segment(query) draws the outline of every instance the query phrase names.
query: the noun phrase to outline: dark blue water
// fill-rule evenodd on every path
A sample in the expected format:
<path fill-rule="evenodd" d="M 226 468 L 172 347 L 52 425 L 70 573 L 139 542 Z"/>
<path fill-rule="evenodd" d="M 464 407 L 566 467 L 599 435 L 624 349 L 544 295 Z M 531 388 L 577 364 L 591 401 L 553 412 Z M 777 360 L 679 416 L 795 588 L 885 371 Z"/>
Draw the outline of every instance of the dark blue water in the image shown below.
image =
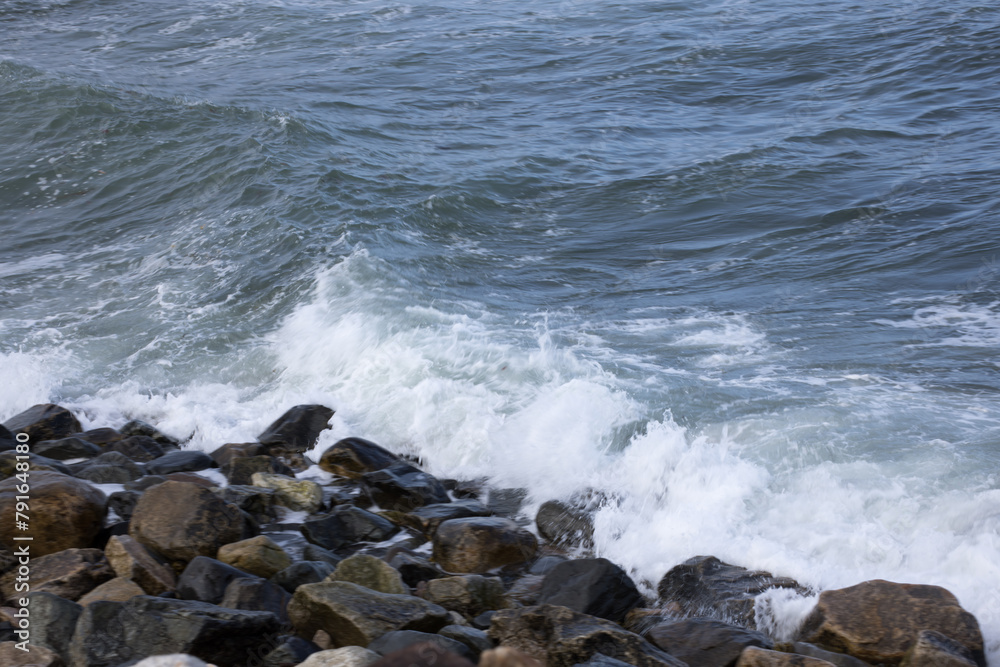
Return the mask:
<path fill-rule="evenodd" d="M 297 401 L 324 401 L 339 411 L 321 447 L 348 433 L 422 456 L 439 475 L 489 475 L 497 486 L 526 486 L 533 504 L 597 486 L 624 500 L 598 514 L 598 549 L 647 580 L 699 552 L 779 572 L 821 589 L 877 577 L 947 586 L 980 619 L 992 654 L 1000 642 L 1000 403 L 1000 253 L 997 184 L 1000 180 L 1000 9 L 970 0 L 805 4 L 788 2 L 447 2 L 0 2 L 0 389 L 0 419 L 39 401 L 61 401 L 98 426 L 142 417 L 204 449 L 254 434 Z M 785 599 L 772 622 L 790 625 L 811 603 Z"/>

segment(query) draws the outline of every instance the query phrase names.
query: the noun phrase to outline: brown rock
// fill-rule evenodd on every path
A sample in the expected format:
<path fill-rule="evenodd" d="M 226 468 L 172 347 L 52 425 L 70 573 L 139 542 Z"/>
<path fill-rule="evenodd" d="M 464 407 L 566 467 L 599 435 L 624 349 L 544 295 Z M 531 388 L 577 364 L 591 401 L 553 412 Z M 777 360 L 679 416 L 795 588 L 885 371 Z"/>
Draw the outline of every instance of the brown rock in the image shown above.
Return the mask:
<path fill-rule="evenodd" d="M 14 641 L 0 642 L 0 665 L 7 667 L 65 667 L 65 664 L 59 655 L 50 649 L 29 644 L 27 645 L 28 651 L 24 651 L 18 648 L 15 642 Z"/>
<path fill-rule="evenodd" d="M 917 640 L 907 653 L 902 662 L 902 667 L 976 667 L 975 655 L 966 647 L 937 632 L 930 630 L 924 630 L 919 633 Z"/>
<path fill-rule="evenodd" d="M 690 667 L 730 667 L 736 663 L 745 648 L 752 647 L 771 649 L 773 645 L 770 639 L 762 633 L 707 618 L 693 618 L 658 624 L 642 635 L 654 645 L 686 663 Z"/>
<path fill-rule="evenodd" d="M 387 450 L 372 442 L 359 438 L 351 438 L 341 439 L 323 453 L 319 462 L 320 468 L 328 472 L 353 479 L 359 479 L 366 473 L 383 469 L 399 462 L 399 458 Z"/>
<path fill-rule="evenodd" d="M 447 520 L 441 523 L 433 538 L 433 559 L 447 571 L 461 573 L 482 573 L 497 567 L 526 561 L 533 557 L 537 549 L 537 538 L 511 520 L 497 517 L 478 517 Z"/>
<path fill-rule="evenodd" d="M 976 618 L 961 607 L 953 594 L 941 587 L 925 585 L 901 584 L 878 579 L 843 589 L 825 591 L 801 628 L 798 639 L 833 651 L 846 653 L 870 663 L 899 664 L 922 630 L 933 630 L 966 647 L 975 658 L 976 664 L 985 667 L 982 636 Z"/>
<path fill-rule="evenodd" d="M 736 667 L 835 667 L 832 663 L 819 659 L 801 655 L 770 650 L 754 647 L 749 647 L 744 649 L 736 663 Z"/>
<path fill-rule="evenodd" d="M 111 537 L 105 550 L 105 554 L 113 570 L 118 576 L 134 580 L 148 595 L 155 595 L 174 590 L 176 585 L 175 575 L 169 568 L 155 560 L 145 547 L 128 535 Z"/>
<path fill-rule="evenodd" d="M 223 445 L 210 453 L 210 456 L 220 468 L 225 466 L 231 462 L 234 458 L 254 456 L 265 454 L 266 448 L 260 443 L 255 442 L 253 443 L 228 443 Z"/>
<path fill-rule="evenodd" d="M 90 546 L 101 530 L 107 513 L 107 499 L 104 493 L 83 481 L 55 472 L 40 471 L 30 473 L 30 518 L 28 531 L 16 531 L 15 516 L 21 482 L 16 476 L 0 482 L 0 545 L 13 550 L 15 543 L 13 536 L 32 536 L 31 557 L 38 557 L 72 548 L 85 548 Z"/>
<path fill-rule="evenodd" d="M 426 582 L 426 588 L 423 594 L 424 598 L 449 610 L 454 610 L 471 619 L 486 611 L 503 608 L 508 606 L 504 596 L 504 585 L 499 577 L 485 577 L 481 575 L 463 575 L 434 579 Z"/>
<path fill-rule="evenodd" d="M 78 420 L 69 410 L 54 404 L 38 404 L 8 419 L 3 425 L 13 433 L 27 433 L 31 442 L 40 442 L 46 440 L 57 440 L 81 432 L 82 428 Z"/>
<path fill-rule="evenodd" d="M 82 597 L 77 601 L 81 606 L 85 606 L 95 601 L 103 601 L 124 602 L 137 595 L 146 595 L 145 591 L 132 580 L 122 577 L 116 577 L 98 586 Z"/>
<path fill-rule="evenodd" d="M 497 648 L 485 651 L 480 658 L 479 667 L 545 667 L 542 663 L 532 657 L 513 648 L 501 646 Z"/>
<path fill-rule="evenodd" d="M 101 584 L 113 578 L 114 574 L 102 551 L 98 549 L 70 549 L 63 551 L 32 559 L 31 564 L 30 580 L 32 592 L 48 592 L 75 601 Z M 7 598 L 15 597 L 17 570 L 13 570 L 0 578 L 0 589 Z"/>
<path fill-rule="evenodd" d="M 264 535 L 226 545 L 219 549 L 217 557 L 219 561 L 240 569 L 251 574 L 267 579 L 284 569 L 292 565 L 292 559 L 280 546 Z"/>
<path fill-rule="evenodd" d="M 212 489 L 219 487 L 215 481 L 192 472 L 174 472 L 166 475 L 165 478 L 168 481 L 183 482 L 194 484 L 203 488 Z"/>

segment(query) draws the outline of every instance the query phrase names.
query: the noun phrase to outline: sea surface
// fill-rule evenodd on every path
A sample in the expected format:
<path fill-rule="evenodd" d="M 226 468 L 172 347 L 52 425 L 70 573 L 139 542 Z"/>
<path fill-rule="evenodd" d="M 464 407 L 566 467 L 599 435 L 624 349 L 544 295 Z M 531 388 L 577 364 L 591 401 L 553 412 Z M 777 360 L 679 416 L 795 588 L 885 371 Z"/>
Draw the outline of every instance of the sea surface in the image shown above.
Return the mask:
<path fill-rule="evenodd" d="M 203 450 L 252 438 L 292 404 L 325 403 L 338 410 L 315 453 L 350 434 L 420 458 L 438 476 L 488 479 L 493 488 L 528 488 L 528 515 L 544 500 L 595 491 L 607 500 L 596 515 L 597 550 L 651 586 L 672 566 L 700 553 L 797 579 L 817 591 L 875 578 L 946 586 L 981 621 L 993 665 L 1000 659 L 1000 5 L 982 0 L 833 0 L 523 1 L 257 0 L 0 0 L 0 421 L 38 402 L 56 401 L 77 411 L 88 428 L 143 419 Z M 788 635 L 816 598 L 783 595 L 761 602 L 763 620 L 774 633 Z"/>

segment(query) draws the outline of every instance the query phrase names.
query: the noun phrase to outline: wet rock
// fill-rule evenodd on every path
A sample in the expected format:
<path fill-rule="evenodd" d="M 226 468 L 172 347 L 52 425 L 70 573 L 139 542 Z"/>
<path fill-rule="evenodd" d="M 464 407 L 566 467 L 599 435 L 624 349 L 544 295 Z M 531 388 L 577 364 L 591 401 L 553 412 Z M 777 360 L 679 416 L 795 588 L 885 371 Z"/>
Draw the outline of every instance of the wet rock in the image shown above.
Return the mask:
<path fill-rule="evenodd" d="M 274 489 L 267 489 L 259 487 L 243 485 L 231 485 L 224 488 L 220 488 L 216 492 L 225 502 L 233 504 L 252 515 L 259 521 L 275 517 L 274 505 L 275 495 Z"/>
<path fill-rule="evenodd" d="M 156 595 L 175 590 L 176 580 L 172 570 L 159 562 L 139 543 L 127 535 L 111 537 L 105 549 L 106 558 L 117 576 L 134 580 L 147 594 Z"/>
<path fill-rule="evenodd" d="M 400 574 L 397 570 L 381 559 L 368 555 L 354 555 L 340 562 L 337 566 L 333 574 L 329 576 L 328 581 L 344 581 L 354 583 L 372 590 L 384 593 L 406 595 L 410 593 L 409 588 L 404 584 Z"/>
<path fill-rule="evenodd" d="M 48 440 L 57 440 L 68 437 L 83 430 L 80 423 L 70 411 L 60 406 L 53 404 L 38 404 L 8 419 L 3 425 L 13 434 L 24 433 L 28 435 L 31 442 L 37 443 Z"/>
<path fill-rule="evenodd" d="M 439 606 L 411 596 L 380 593 L 348 582 L 323 582 L 301 586 L 296 591 L 288 609 L 289 616 L 297 631 L 308 636 L 318 630 L 323 630 L 329 634 L 337 646 L 353 645 L 366 645 L 387 632 L 395 630 L 412 630 L 435 632 L 448 623 L 448 612 Z"/>
<path fill-rule="evenodd" d="M 219 605 L 225 595 L 226 589 L 234 579 L 250 577 L 252 575 L 212 558 L 200 556 L 191 561 L 178 579 L 176 588 L 178 597 L 187 600 L 195 600 Z"/>
<path fill-rule="evenodd" d="M 471 626 L 477 629 L 488 630 L 491 625 L 493 616 L 497 613 L 494 609 L 483 613 L 471 620 Z"/>
<path fill-rule="evenodd" d="M 417 508 L 433 504 L 449 503 L 450 499 L 441 483 L 434 477 L 406 463 L 400 462 L 382 470 L 366 473 L 362 476 L 362 488 L 371 500 L 384 509 L 411 512 Z"/>
<path fill-rule="evenodd" d="M 257 473 L 278 474 L 294 477 L 294 471 L 274 457 L 266 455 L 246 456 L 236 457 L 222 467 L 221 471 L 231 485 L 252 485 L 252 476 Z"/>
<path fill-rule="evenodd" d="M 357 646 L 348 646 L 342 648 L 325 650 L 313 654 L 298 667 L 366 667 L 378 661 L 381 656 L 373 651 Z"/>
<path fill-rule="evenodd" d="M 266 447 L 259 443 L 255 442 L 253 443 L 228 443 L 223 445 L 210 453 L 209 456 L 214 460 L 218 467 L 222 468 L 230 463 L 236 458 L 266 455 Z"/>
<path fill-rule="evenodd" d="M 75 601 L 99 585 L 113 578 L 114 574 L 102 551 L 98 549 L 78 549 L 74 548 L 31 559 L 30 583 L 32 592 L 48 592 Z M 15 593 L 17 570 L 13 570 L 0 577 L 0 589 L 6 598 L 13 598 Z"/>
<path fill-rule="evenodd" d="M 320 468 L 333 474 L 352 479 L 359 479 L 365 474 L 387 468 L 399 462 L 399 458 L 387 450 L 372 442 L 359 438 L 352 437 L 340 440 L 324 452 L 321 457 L 319 463 Z"/>
<path fill-rule="evenodd" d="M 428 642 L 423 642 L 388 654 L 376 662 L 372 663 L 372 667 L 473 667 L 472 663 L 465 658 L 443 649 L 434 643 Z"/>
<path fill-rule="evenodd" d="M 166 477 L 162 476 L 148 475 L 131 482 L 129 482 L 123 485 L 126 491 L 134 491 L 141 492 L 168 481 Z"/>
<path fill-rule="evenodd" d="M 17 531 L 15 521 L 18 487 L 21 483 L 16 477 L 0 482 L 0 545 L 12 548 L 15 542 L 12 537 L 27 535 L 33 537 L 31 544 L 31 553 L 34 558 L 73 548 L 82 548 L 90 546 L 102 529 L 107 514 L 105 494 L 84 482 L 59 473 L 41 471 L 30 474 L 31 518 L 29 531 Z"/>
<path fill-rule="evenodd" d="M 103 601 L 124 602 L 138 595 L 145 595 L 145 591 L 132 580 L 122 577 L 115 577 L 96 587 L 77 601 L 83 608 L 96 601 Z"/>
<path fill-rule="evenodd" d="M 546 575 L 542 583 L 537 600 L 539 604 L 561 605 L 582 613 L 621 623 L 628 611 L 642 603 L 642 598 L 631 579 L 621 568 L 606 559 L 597 558 L 566 561 L 558 564 Z"/>
<path fill-rule="evenodd" d="M 138 420 L 131 420 L 118 430 L 125 436 L 142 436 L 149 437 L 160 445 L 173 449 L 179 447 L 180 443 L 177 439 L 163 433 L 153 426 L 145 422 Z"/>
<path fill-rule="evenodd" d="M 62 474 L 70 475 L 72 471 L 70 467 L 56 460 L 30 453 L 27 462 L 30 471 L 49 472 L 58 472 Z M 13 477 L 16 472 L 20 472 L 16 467 L 19 462 L 23 461 L 15 451 L 8 451 L 0 454 L 0 479 L 7 479 Z"/>
<path fill-rule="evenodd" d="M 892 583 L 882 580 L 872 580 L 844 589 L 824 591 L 800 630 L 798 639 L 832 651 L 847 653 L 868 663 L 899 664 L 922 630 L 933 630 L 966 647 L 974 657 L 976 665 L 985 666 L 982 635 L 975 617 L 960 606 L 955 596 L 945 589 L 935 586 Z"/>
<path fill-rule="evenodd" d="M 336 569 L 328 563 L 320 561 L 299 561 L 281 571 L 272 577 L 271 581 L 280 586 L 289 593 L 294 593 L 300 586 L 322 582 Z"/>
<path fill-rule="evenodd" d="M 433 579 L 426 582 L 422 597 L 449 610 L 456 611 L 469 618 L 473 618 L 486 611 L 498 609 L 508 606 L 504 597 L 504 586 L 500 578 L 477 575 L 464 575 Z"/>
<path fill-rule="evenodd" d="M 540 660 L 549 667 L 569 667 L 588 660 L 600 653 L 638 667 L 684 667 L 684 663 L 655 647 L 636 635 L 607 620 L 575 612 L 565 607 L 550 605 L 542 605 L 517 609 L 496 611 L 487 635 L 501 645 L 512 647 Z"/>
<path fill-rule="evenodd" d="M 527 561 L 534 556 L 537 546 L 537 540 L 532 534 L 518 526 L 512 520 L 496 517 L 453 519 L 441 523 L 433 539 L 433 558 L 445 571 L 461 573 L 482 573 L 497 567 Z"/>
<path fill-rule="evenodd" d="M 628 663 L 598 653 L 591 657 L 588 661 L 579 664 L 574 667 L 628 667 Z"/>
<path fill-rule="evenodd" d="M 310 641 L 291 635 L 287 635 L 281 638 L 281 643 L 261 659 L 259 667 L 293 667 L 299 665 L 309 657 L 320 650 L 318 646 Z"/>
<path fill-rule="evenodd" d="M 233 505 L 227 504 L 210 491 L 196 485 L 182 482 L 168 481 L 146 491 L 137 504 L 131 521 L 130 534 L 136 540 L 175 564 L 175 570 L 199 556 L 214 557 L 221 546 L 253 536 L 252 529 L 248 526 L 243 513 Z"/>
<path fill-rule="evenodd" d="M 50 649 L 32 644 L 27 645 L 28 651 L 21 650 L 13 640 L 0 643 L 0 663 L 6 667 L 64 667 L 65 663 L 59 655 Z"/>
<path fill-rule="evenodd" d="M 247 577 L 234 578 L 225 589 L 225 593 L 220 603 L 220 607 L 253 611 L 264 611 L 273 613 L 283 625 L 288 623 L 287 606 L 291 598 L 290 594 L 277 584 L 270 581 Z"/>
<path fill-rule="evenodd" d="M 101 427 L 76 434 L 76 437 L 98 446 L 102 448 L 102 451 L 111 445 L 125 438 L 118 430 L 111 428 Z"/>
<path fill-rule="evenodd" d="M 827 661 L 838 667 L 869 667 L 867 663 L 846 654 L 829 651 L 820 648 L 814 645 L 802 642 L 776 644 L 774 648 L 781 651 L 802 655 Z"/>
<path fill-rule="evenodd" d="M 62 656 L 67 655 L 71 638 L 78 620 L 83 611 L 83 607 L 77 603 L 48 592 L 32 592 L 27 595 L 30 624 L 30 640 L 33 645 L 47 648 Z"/>
<path fill-rule="evenodd" d="M 440 635 L 410 630 L 389 632 L 376 639 L 367 648 L 384 656 L 419 644 L 428 643 L 435 645 L 444 651 L 450 652 L 470 660 L 475 659 L 475 653 L 463 643 Z"/>
<path fill-rule="evenodd" d="M 324 548 L 313 544 L 307 544 L 303 549 L 303 560 L 310 561 L 319 561 L 327 563 L 335 568 L 343 559 L 343 558 Z"/>
<path fill-rule="evenodd" d="M 59 461 L 81 458 L 94 458 L 102 453 L 102 448 L 78 437 L 70 437 L 57 440 L 44 441 L 32 447 L 32 451 L 36 454 Z"/>
<path fill-rule="evenodd" d="M 831 663 L 816 658 L 753 647 L 749 647 L 744 649 L 736 663 L 736 667 L 834 667 Z"/>
<path fill-rule="evenodd" d="M 713 619 L 695 618 L 675 622 L 661 623 L 645 633 L 644 637 L 654 645 L 686 663 L 690 667 L 730 667 L 735 664 L 744 648 L 752 646 L 770 649 L 774 645 L 764 634 L 728 624 Z"/>
<path fill-rule="evenodd" d="M 145 475 L 145 470 L 143 466 L 133 461 L 123 454 L 114 451 L 106 452 L 95 458 L 82 470 L 76 472 L 74 476 L 99 484 L 117 483 L 122 484 L 136 480 Z"/>
<path fill-rule="evenodd" d="M 563 556 L 553 555 L 548 556 L 544 556 L 540 558 L 532 564 L 528 571 L 529 574 L 534 575 L 545 575 L 560 563 L 564 562 L 568 559 Z"/>
<path fill-rule="evenodd" d="M 521 509 L 527 496 L 527 490 L 518 488 L 508 488 L 504 489 L 490 489 L 486 504 L 492 513 L 498 516 L 509 518 L 517 517 L 521 513 Z"/>
<path fill-rule="evenodd" d="M 667 604 L 675 603 L 683 614 L 693 616 L 713 616 L 751 628 L 755 628 L 754 603 L 756 596 L 771 588 L 791 588 L 803 593 L 807 592 L 795 580 L 784 577 L 776 577 L 766 571 L 751 571 L 744 568 L 724 563 L 711 556 L 697 556 L 669 570 L 658 584 L 658 592 L 662 601 Z"/>
<path fill-rule="evenodd" d="M 389 564 L 399 571 L 404 582 L 412 588 L 416 588 L 420 582 L 447 576 L 445 572 L 425 559 L 405 551 L 399 551 L 389 559 Z"/>
<path fill-rule="evenodd" d="M 111 494 L 108 498 L 108 508 L 124 520 L 129 520 L 141 495 L 140 493 L 133 491 L 119 491 Z"/>
<path fill-rule="evenodd" d="M 545 579 L 544 575 L 536 575 L 528 574 L 515 580 L 507 592 L 507 597 L 511 600 L 523 606 L 532 606 L 538 604 L 538 600 L 542 585 Z"/>
<path fill-rule="evenodd" d="M 466 626 L 458 625 L 448 625 L 437 632 L 442 636 L 464 644 L 471 652 L 470 660 L 474 662 L 478 662 L 482 653 L 492 648 L 493 644 L 485 631 Z"/>
<path fill-rule="evenodd" d="M 0 452 L 12 450 L 16 448 L 17 442 L 14 435 L 11 431 L 1 424 L 0 425 Z"/>
<path fill-rule="evenodd" d="M 541 505 L 536 516 L 536 524 L 540 535 L 553 544 L 568 546 L 581 546 L 589 548 L 593 546 L 593 520 L 591 514 L 586 509 L 575 504 L 556 500 L 550 500 Z"/>
<path fill-rule="evenodd" d="M 186 472 L 173 472 L 165 476 L 166 481 L 172 481 L 190 483 L 211 490 L 218 487 L 218 483 L 214 480 L 196 473 Z"/>
<path fill-rule="evenodd" d="M 247 656 L 267 651 L 279 629 L 277 618 L 271 613 L 227 609 L 201 602 L 145 596 L 138 596 L 124 603 L 96 602 L 87 607 L 79 620 L 70 648 L 70 661 L 73 667 L 111 667 L 133 659 L 165 654 L 183 653 L 197 656 L 220 667 L 245 667 Z"/>
<path fill-rule="evenodd" d="M 257 472 L 252 475 L 251 480 L 253 486 L 274 489 L 276 503 L 294 511 L 317 512 L 323 505 L 323 491 L 318 483 L 308 480 L 299 480 L 289 476 Z"/>
<path fill-rule="evenodd" d="M 347 545 L 365 541 L 374 542 L 383 541 L 398 532 L 398 528 L 385 519 L 374 514 L 353 506 L 338 506 L 326 515 L 305 521 L 299 530 L 309 542 L 330 550 L 335 550 Z"/>
<path fill-rule="evenodd" d="M 490 515 L 490 511 L 487 507 L 477 500 L 466 499 L 442 504 L 433 504 L 424 506 L 404 515 L 404 523 L 428 536 L 432 536 L 442 522 L 450 519 L 474 517 L 484 517 Z"/>
<path fill-rule="evenodd" d="M 543 667 L 543 664 L 524 653 L 511 648 L 501 646 L 483 653 L 479 663 L 480 667 Z"/>
<path fill-rule="evenodd" d="M 329 421 L 335 412 L 331 409 L 321 405 L 299 405 L 290 409 L 274 422 L 257 437 L 259 442 L 269 448 L 279 446 L 287 450 L 303 452 L 313 447 L 322 431 L 329 428 Z"/>
<path fill-rule="evenodd" d="M 217 556 L 219 561 L 265 579 L 271 577 L 292 564 L 292 559 L 282 548 L 266 536 L 262 535 L 256 537 L 229 544 L 220 548 Z"/>
<path fill-rule="evenodd" d="M 977 664 L 975 654 L 965 646 L 938 632 L 930 630 L 924 630 L 919 633 L 916 641 L 904 657 L 902 663 L 902 667 L 973 667 Z"/>
<path fill-rule="evenodd" d="M 137 462 L 150 462 L 164 455 L 164 448 L 155 440 L 147 436 L 139 435 L 134 435 L 122 439 L 116 442 L 112 443 L 108 449 L 122 454 Z"/>
<path fill-rule="evenodd" d="M 180 450 L 167 453 L 146 464 L 146 469 L 150 474 L 163 475 L 178 472 L 194 472 L 204 470 L 214 466 L 214 461 L 204 452 L 193 450 Z"/>

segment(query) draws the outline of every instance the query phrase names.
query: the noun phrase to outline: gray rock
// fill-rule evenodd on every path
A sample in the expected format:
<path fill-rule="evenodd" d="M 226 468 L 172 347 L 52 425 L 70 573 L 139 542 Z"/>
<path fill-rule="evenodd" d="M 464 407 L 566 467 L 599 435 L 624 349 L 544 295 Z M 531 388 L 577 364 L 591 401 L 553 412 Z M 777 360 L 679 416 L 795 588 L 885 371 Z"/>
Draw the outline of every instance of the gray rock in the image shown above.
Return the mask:
<path fill-rule="evenodd" d="M 321 651 L 313 654 L 297 667 L 366 667 L 380 659 L 379 654 L 359 646 L 348 646 L 341 648 Z"/>
<path fill-rule="evenodd" d="M 252 577 L 253 575 L 214 559 L 203 556 L 199 556 L 191 560 L 177 581 L 177 594 L 181 599 L 194 600 L 215 604 L 219 604 L 224 598 L 227 588 L 234 579 Z"/>
<path fill-rule="evenodd" d="M 222 466 L 221 471 L 231 485 L 252 485 L 253 475 L 257 473 L 278 474 L 294 477 L 294 471 L 273 456 L 265 455 L 257 456 L 244 456 L 232 458 L 229 462 Z"/>
<path fill-rule="evenodd" d="M 320 651 L 319 647 L 312 642 L 295 636 L 286 635 L 279 645 L 262 658 L 259 667 L 287 667 L 300 664 L 306 660 L 312 655 Z"/>
<path fill-rule="evenodd" d="M 536 516 L 536 524 L 540 535 L 550 542 L 555 544 L 568 546 L 581 546 L 585 548 L 593 547 L 593 520 L 590 512 L 585 508 L 572 503 L 554 500 L 550 500 L 541 505 Z"/>
<path fill-rule="evenodd" d="M 620 624 L 628 611 L 642 603 L 642 598 L 631 579 L 621 568 L 606 559 L 598 558 L 566 561 L 557 565 L 545 575 L 537 599 L 538 604 L 561 605 L 582 613 L 608 619 Z"/>
<path fill-rule="evenodd" d="M 332 552 L 317 545 L 313 544 L 307 544 L 303 549 L 303 560 L 310 561 L 319 561 L 327 563 L 331 565 L 335 568 L 343 559 Z"/>
<path fill-rule="evenodd" d="M 304 522 L 300 529 L 304 537 L 310 542 L 326 549 L 334 550 L 360 542 L 379 542 L 387 539 L 400 530 L 389 521 L 372 513 L 353 506 L 344 505 L 337 507 L 327 514 Z"/>
<path fill-rule="evenodd" d="M 403 595 L 410 594 L 409 588 L 403 583 L 400 573 L 383 560 L 369 555 L 354 555 L 340 562 L 337 566 L 333 574 L 327 578 L 331 581 L 345 581 L 357 584 L 378 592 Z"/>
<path fill-rule="evenodd" d="M 454 610 L 467 617 L 473 618 L 486 611 L 507 607 L 504 597 L 504 586 L 500 578 L 477 575 L 462 575 L 434 579 L 425 583 L 426 588 L 423 594 L 424 598 L 449 610 Z"/>
<path fill-rule="evenodd" d="M 35 592 L 48 592 L 75 601 L 101 584 L 113 578 L 114 573 L 101 549 L 69 549 L 32 559 L 30 576 L 31 589 Z M 0 578 L 0 589 L 6 598 L 14 598 L 17 570 L 12 570 Z"/>
<path fill-rule="evenodd" d="M 428 642 L 433 644 L 444 650 L 466 658 L 470 660 L 474 660 L 475 653 L 463 643 L 438 634 L 433 634 L 410 630 L 394 631 L 386 633 L 369 644 L 368 649 L 384 656 L 417 644 Z"/>
<path fill-rule="evenodd" d="M 715 619 L 696 618 L 658 624 L 644 634 L 645 638 L 653 644 L 686 663 L 691 667 L 730 667 L 735 664 L 744 648 L 751 646 L 771 649 L 774 645 L 764 634 L 724 623 Z"/>
<path fill-rule="evenodd" d="M 146 464 L 146 469 L 150 474 L 165 475 L 176 472 L 194 472 L 204 470 L 214 466 L 214 462 L 208 454 L 195 450 L 179 450 L 167 453 Z"/>
<path fill-rule="evenodd" d="M 360 479 L 364 474 L 390 467 L 399 462 L 399 458 L 394 454 L 374 443 L 360 438 L 353 437 L 340 440 L 324 452 L 321 457 L 319 463 L 320 468 L 333 474 L 352 479 Z"/>
<path fill-rule="evenodd" d="M 481 653 L 492 648 L 493 644 L 485 631 L 467 626 L 457 625 L 448 625 L 438 631 L 439 635 L 462 643 L 473 653 L 470 659 L 474 662 L 478 662 Z"/>
<path fill-rule="evenodd" d="M 249 577 L 233 578 L 226 588 L 224 596 L 219 604 L 224 608 L 239 609 L 249 611 L 264 611 L 273 613 L 283 625 L 288 623 L 287 606 L 291 598 L 290 594 L 277 584 L 271 581 Z"/>
<path fill-rule="evenodd" d="M 511 520 L 497 517 L 452 519 L 441 523 L 433 538 L 433 558 L 446 571 L 458 573 L 482 573 L 494 568 L 530 560 L 537 550 L 537 540 L 534 535 L 521 528 Z"/>
<path fill-rule="evenodd" d="M 65 658 L 68 654 L 69 645 L 78 620 L 83 611 L 83 607 L 75 602 L 48 592 L 32 592 L 27 595 L 30 624 L 30 640 L 33 645 L 48 648 Z"/>
<path fill-rule="evenodd" d="M 324 430 L 330 428 L 329 422 L 335 411 L 322 405 L 299 405 L 290 409 L 274 422 L 258 436 L 258 441 L 269 448 L 276 447 L 281 447 L 285 450 L 303 452 L 310 449 L 315 445 L 320 434 Z"/>
<path fill-rule="evenodd" d="M 508 488 L 506 489 L 491 489 L 488 494 L 487 505 L 491 512 L 498 516 L 509 518 L 515 518 L 520 514 L 524 501 L 527 496 L 527 490 L 518 488 Z"/>
<path fill-rule="evenodd" d="M 318 583 L 323 581 L 336 569 L 331 564 L 321 561 L 299 561 L 273 576 L 270 580 L 292 594 L 302 585 Z"/>
<path fill-rule="evenodd" d="M 38 404 L 8 419 L 3 425 L 12 433 L 28 433 L 31 442 L 39 442 L 49 440 L 56 440 L 70 436 L 83 430 L 80 423 L 70 411 L 60 406 L 53 404 Z"/>
<path fill-rule="evenodd" d="M 142 435 L 132 435 L 111 444 L 108 450 L 117 452 L 122 454 L 137 462 L 150 462 L 164 455 L 164 450 L 160 443 L 152 438 Z"/>
<path fill-rule="evenodd" d="M 442 504 L 433 504 L 420 507 L 409 513 L 405 517 L 407 524 L 431 537 L 442 522 L 451 519 L 460 518 L 489 516 L 492 512 L 478 500 L 466 499 Z"/>
<path fill-rule="evenodd" d="M 416 588 L 421 582 L 448 576 L 444 571 L 426 559 L 405 551 L 398 551 L 389 560 L 389 564 L 399 571 L 405 583 L 412 588 Z"/>
<path fill-rule="evenodd" d="M 64 460 L 82 458 L 92 458 L 100 455 L 102 451 L 100 447 L 77 437 L 70 437 L 57 440 L 43 441 L 32 447 L 32 451 L 36 454 L 57 460 Z"/>
<path fill-rule="evenodd" d="M 384 469 L 366 473 L 362 477 L 362 487 L 371 500 L 383 509 L 410 512 L 420 507 L 433 504 L 449 503 L 450 499 L 441 482 L 431 475 L 402 462 Z"/>
<path fill-rule="evenodd" d="M 274 509 L 275 503 L 275 489 L 267 489 L 260 487 L 245 485 L 232 485 L 213 491 L 226 502 L 233 504 L 256 518 L 263 519 L 273 518 L 276 514 Z"/>
<path fill-rule="evenodd" d="M 67 549 L 89 547 L 101 532 L 107 515 L 107 499 L 103 492 L 80 480 L 55 472 L 31 472 L 30 479 L 31 532 L 34 539 L 31 543 L 31 556 L 35 558 Z M 15 518 L 21 482 L 16 477 L 0 481 L 0 544 L 12 545 L 17 534 Z"/>
<path fill-rule="evenodd" d="M 125 436 L 145 436 L 150 438 L 160 445 L 172 448 L 177 448 L 181 443 L 176 439 L 163 433 L 153 426 L 145 422 L 138 420 L 131 420 L 118 430 Z"/>
<path fill-rule="evenodd" d="M 111 494 L 108 498 L 108 508 L 113 511 L 122 519 L 126 521 L 130 519 L 136 505 L 142 493 L 134 491 L 119 491 Z"/>
<path fill-rule="evenodd" d="M 122 484 L 136 480 L 145 475 L 145 470 L 143 466 L 133 461 L 123 454 L 111 450 L 91 460 L 83 470 L 76 472 L 76 477 L 100 484 L 109 483 L 117 483 Z"/>

